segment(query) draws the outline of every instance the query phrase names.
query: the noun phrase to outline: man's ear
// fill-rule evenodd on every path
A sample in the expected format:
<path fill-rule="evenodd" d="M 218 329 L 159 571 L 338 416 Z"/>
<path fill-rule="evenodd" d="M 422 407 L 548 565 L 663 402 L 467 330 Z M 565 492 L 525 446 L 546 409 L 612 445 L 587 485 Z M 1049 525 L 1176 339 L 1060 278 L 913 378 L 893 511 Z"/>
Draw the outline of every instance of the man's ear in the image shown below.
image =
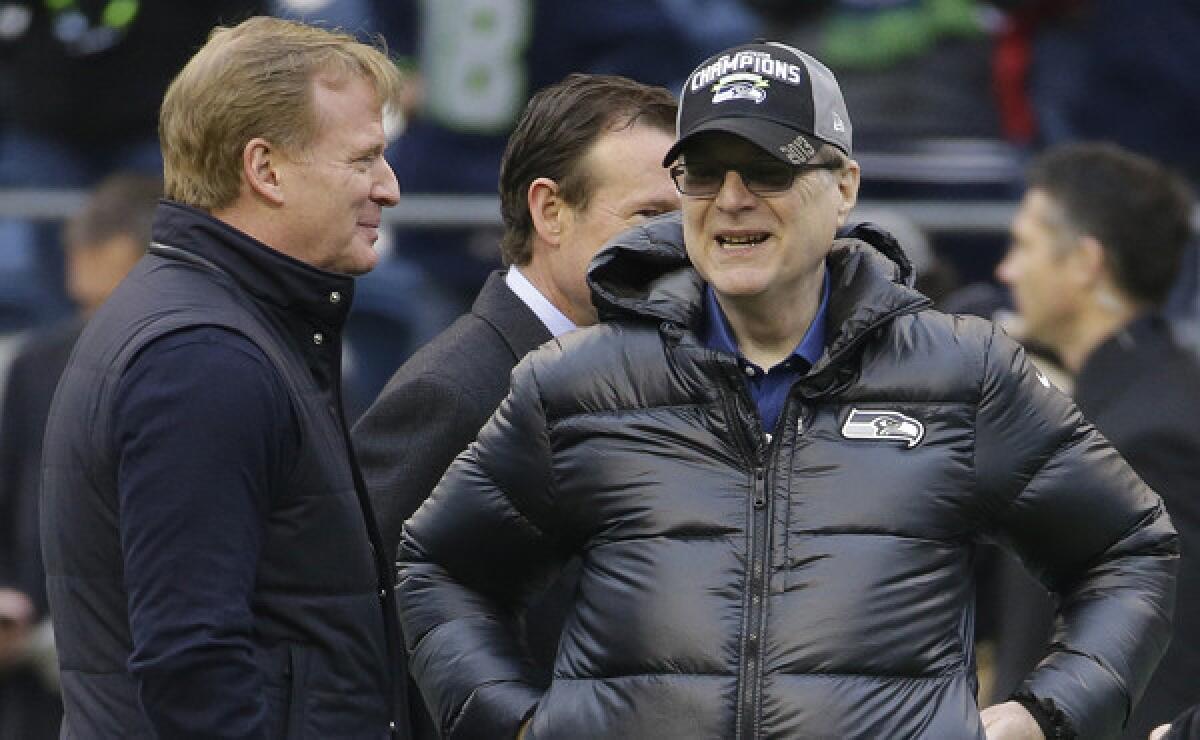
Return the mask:
<path fill-rule="evenodd" d="M 843 170 L 833 173 L 837 180 L 837 186 L 841 196 L 841 203 L 838 209 L 838 227 L 843 226 L 857 201 L 861 173 L 859 164 L 851 158 Z"/>
<path fill-rule="evenodd" d="M 243 149 L 242 176 L 250 191 L 274 205 L 279 206 L 283 204 L 282 179 L 279 168 L 282 157 L 281 152 L 264 139 L 257 137 L 247 142 Z"/>
<path fill-rule="evenodd" d="M 556 247 L 560 244 L 564 218 L 567 210 L 559 192 L 559 185 L 552 179 L 539 177 L 530 184 L 527 193 L 527 203 L 535 232 L 544 241 Z"/>
<path fill-rule="evenodd" d="M 1084 235 L 1078 238 L 1078 243 L 1072 253 L 1074 268 L 1082 284 L 1093 287 L 1103 282 L 1111 282 L 1113 278 L 1108 256 L 1101 242 L 1093 236 Z"/>

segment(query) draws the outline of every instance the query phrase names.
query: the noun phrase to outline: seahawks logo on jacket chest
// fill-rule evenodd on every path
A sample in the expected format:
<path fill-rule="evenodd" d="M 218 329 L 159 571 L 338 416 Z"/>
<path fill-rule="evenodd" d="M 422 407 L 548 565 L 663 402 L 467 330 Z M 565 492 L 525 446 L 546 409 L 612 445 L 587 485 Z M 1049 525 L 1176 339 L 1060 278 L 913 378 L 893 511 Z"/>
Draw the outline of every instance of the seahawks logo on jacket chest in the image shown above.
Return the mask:
<path fill-rule="evenodd" d="M 848 439 L 894 441 L 903 443 L 910 449 L 916 446 L 923 438 L 925 431 L 924 425 L 916 419 L 892 410 L 852 408 L 841 429 L 842 436 Z"/>

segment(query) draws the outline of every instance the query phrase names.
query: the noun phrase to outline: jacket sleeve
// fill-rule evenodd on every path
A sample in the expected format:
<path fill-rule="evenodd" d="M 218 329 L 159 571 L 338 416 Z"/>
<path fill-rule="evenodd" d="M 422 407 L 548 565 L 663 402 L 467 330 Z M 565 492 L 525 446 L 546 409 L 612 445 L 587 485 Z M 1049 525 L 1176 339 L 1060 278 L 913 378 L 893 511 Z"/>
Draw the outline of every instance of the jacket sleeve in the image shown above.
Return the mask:
<path fill-rule="evenodd" d="M 354 427 L 352 437 L 357 457 L 377 518 L 385 553 L 394 560 L 404 524 L 427 497 L 458 453 L 468 446 L 494 408 L 494 404 L 483 413 L 483 404 L 452 378 L 434 373 L 422 373 L 413 377 L 398 375 L 388 384 L 375 402 Z"/>
<path fill-rule="evenodd" d="M 455 460 L 429 498 L 405 526 L 399 550 L 399 595 L 404 633 L 411 656 L 410 668 L 444 736 L 451 738 L 513 738 L 522 720 L 531 714 L 542 694 L 531 678 L 529 661 L 517 635 L 517 614 L 523 601 L 561 562 L 551 521 L 552 480 L 549 442 L 545 415 L 532 370 L 530 356 L 514 371 L 512 391 L 470 447 Z"/>
<path fill-rule="evenodd" d="M 1033 700 L 1084 739 L 1112 737 L 1121 729 L 1165 650 L 1169 637 L 1178 554 L 1177 537 L 1160 498 L 1144 483 L 1066 397 L 1033 368 L 1018 345 L 996 329 L 986 357 L 976 433 L 976 468 L 980 487 L 989 502 L 989 524 L 996 538 L 1011 548 L 1057 598 L 1059 606 L 1049 654 L 1024 681 L 1016 696 Z"/>
<path fill-rule="evenodd" d="M 132 647 L 127 669 L 137 682 L 141 706 L 160 738 L 264 738 L 266 714 L 262 669 L 255 661 L 254 590 L 264 530 L 276 490 L 297 449 L 297 428 L 288 395 L 277 372 L 260 349 L 242 336 L 216 328 L 197 328 L 170 334 L 147 345 L 125 372 L 115 395 L 113 433 L 118 455 L 119 524 Z"/>

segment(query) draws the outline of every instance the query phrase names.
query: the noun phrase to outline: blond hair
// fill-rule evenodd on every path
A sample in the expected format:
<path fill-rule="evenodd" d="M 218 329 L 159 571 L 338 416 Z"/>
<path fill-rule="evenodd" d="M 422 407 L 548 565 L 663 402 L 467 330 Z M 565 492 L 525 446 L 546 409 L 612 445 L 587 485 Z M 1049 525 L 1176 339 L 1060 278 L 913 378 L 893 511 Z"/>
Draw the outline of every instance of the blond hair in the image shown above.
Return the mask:
<path fill-rule="evenodd" d="M 382 48 L 361 43 L 350 35 L 272 17 L 253 17 L 236 26 L 215 28 L 204 46 L 187 63 L 168 88 L 160 110 L 159 133 L 163 154 L 166 197 L 210 211 L 231 205 L 240 192 L 243 149 L 248 141 L 258 136 L 287 153 L 300 154 L 315 141 L 320 124 L 312 104 L 315 80 L 336 89 L 358 78 L 372 85 L 381 106 L 395 105 L 400 91 L 400 74 Z"/>

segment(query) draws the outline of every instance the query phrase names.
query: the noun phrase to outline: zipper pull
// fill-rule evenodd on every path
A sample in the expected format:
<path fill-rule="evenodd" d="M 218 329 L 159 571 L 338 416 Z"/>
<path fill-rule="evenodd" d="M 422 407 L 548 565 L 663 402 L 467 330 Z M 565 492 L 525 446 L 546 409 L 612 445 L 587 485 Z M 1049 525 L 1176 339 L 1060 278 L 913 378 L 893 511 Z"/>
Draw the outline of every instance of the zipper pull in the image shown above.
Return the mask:
<path fill-rule="evenodd" d="M 760 510 L 766 507 L 765 493 L 765 485 L 764 481 L 765 475 L 765 470 L 761 467 L 755 468 L 755 486 L 753 504 L 754 509 Z"/>
<path fill-rule="evenodd" d="M 806 429 L 806 419 L 814 413 L 809 405 L 805 404 L 801 404 L 798 410 L 796 422 L 796 433 L 798 437 L 804 434 Z"/>

